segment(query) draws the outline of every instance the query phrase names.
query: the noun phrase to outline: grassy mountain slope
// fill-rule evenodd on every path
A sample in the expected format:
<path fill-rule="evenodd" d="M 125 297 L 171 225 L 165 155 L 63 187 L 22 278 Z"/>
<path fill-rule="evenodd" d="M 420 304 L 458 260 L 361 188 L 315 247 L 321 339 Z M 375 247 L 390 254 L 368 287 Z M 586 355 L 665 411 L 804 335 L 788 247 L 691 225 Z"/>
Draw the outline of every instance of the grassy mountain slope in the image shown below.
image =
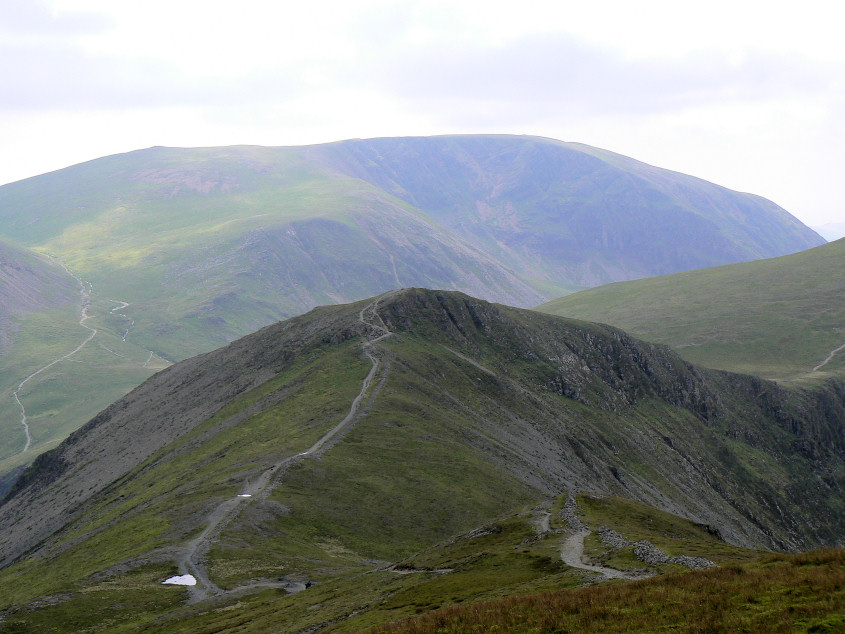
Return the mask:
<path fill-rule="evenodd" d="M 353 631 L 446 606 L 540 591 L 554 591 L 600 582 L 595 574 L 568 566 L 561 561 L 562 546 L 572 531 L 559 512 L 564 503 L 564 498 L 547 500 L 540 506 L 499 517 L 482 526 L 454 536 L 406 558 L 392 566 L 375 564 L 365 572 L 339 575 L 317 582 L 307 591 L 289 595 L 272 590 L 223 599 L 211 604 L 182 604 L 180 591 L 156 586 L 157 576 L 168 573 L 160 566 L 147 564 L 128 572 L 117 572 L 107 579 L 98 578 L 86 592 L 34 605 L 19 605 L 4 611 L 6 632 L 33 628 L 57 631 L 79 628 L 157 631 L 168 632 L 259 631 Z M 757 560 L 762 553 L 726 544 L 695 523 L 619 498 L 598 499 L 582 496 L 579 506 L 593 526 L 612 524 L 627 536 L 650 540 L 669 553 L 705 553 L 720 565 L 736 566 Z M 648 564 L 631 557 L 631 548 L 617 549 L 605 545 L 600 548 L 619 560 L 627 555 L 633 562 L 628 569 L 642 575 L 674 573 L 676 578 L 687 569 L 675 564 Z M 131 614 L 114 604 L 129 600 L 142 609 Z M 627 514 L 624 522 L 615 521 L 619 514 Z M 148 596 L 144 602 L 140 590 L 145 590 Z"/>
<path fill-rule="evenodd" d="M 41 376 L 43 393 L 32 398 L 33 414 L 42 416 L 42 448 L 83 423 L 94 411 L 79 395 L 92 392 L 115 398 L 147 376 L 149 353 L 158 367 L 221 346 L 263 326 L 323 304 L 354 301 L 395 288 L 416 286 L 459 290 L 494 301 L 527 307 L 586 285 L 789 252 L 814 244 L 821 239 L 772 203 L 586 146 L 528 137 L 489 136 L 379 139 L 302 147 L 154 148 L 108 157 L 0 187 L 0 238 L 53 257 L 68 267 L 89 292 L 93 324 L 121 338 L 93 342 L 101 354 L 88 362 L 84 386 L 75 372 Z M 51 322 L 29 325 L 32 336 L 20 338 L 23 354 L 49 363 L 53 350 L 41 347 L 39 336 Z M 0 462 L 18 447 L 0 440 Z M 8 374 L 11 384 L 27 376 L 22 367 Z M 0 421 L 0 432 L 13 426 L 11 413 Z"/>
<path fill-rule="evenodd" d="M 79 426 L 79 421 L 88 419 L 165 365 L 147 350 L 126 342 L 121 335 L 130 322 L 113 310 L 120 302 L 91 299 L 87 288 L 60 267 L 35 256 L 8 248 L 4 251 L 0 287 L 3 299 L 5 344 L 0 359 L 0 388 L 4 396 L 0 402 L 0 474 L 8 474 L 0 486 L 0 492 L 6 492 L 6 480 L 41 451 L 53 447 Z M 15 260 L 7 256 L 13 252 L 19 255 Z"/>
<path fill-rule="evenodd" d="M 21 451 L 26 443 L 25 429 L 21 422 L 21 408 L 14 395 L 21 382 L 42 363 L 40 355 L 63 349 L 73 340 L 62 337 L 66 330 L 73 328 L 77 319 L 75 305 L 79 296 L 75 281 L 58 266 L 27 250 L 14 247 L 4 242 L 0 242 L 0 396 L 0 460 Z M 41 327 L 36 351 L 26 344 L 35 324 Z M 6 479 L 0 477 L 0 496 L 7 491 Z M 0 476 L 8 469 L 0 468 Z"/>
<path fill-rule="evenodd" d="M 652 632 L 664 630 L 688 632 L 722 631 L 771 633 L 776 632 L 841 632 L 845 626 L 845 551 L 836 550 L 798 555 L 769 555 L 754 563 L 660 577 L 632 584 L 594 587 L 525 596 L 515 596 L 500 600 L 451 607 L 403 621 L 373 628 L 370 632 L 387 633 L 453 633 L 479 631 L 548 633 L 566 631 L 589 632 Z"/>
<path fill-rule="evenodd" d="M 0 475 L 7 474 L 0 482 L 0 493 L 5 494 L 8 480 L 40 451 L 53 447 L 85 421 L 163 366 L 160 361 L 150 359 L 148 353 L 122 341 L 120 333 L 125 325 L 121 315 L 109 312 L 116 302 L 89 301 L 80 283 L 58 265 L 23 249 L 0 243 L 0 397 Z M 98 329 L 98 335 L 75 354 L 65 357 L 84 342 L 92 332 L 90 328 Z M 79 324 L 83 303 L 90 318 L 85 320 L 86 327 Z M 26 415 L 26 428 L 22 423 L 22 412 Z"/>
<path fill-rule="evenodd" d="M 542 296 L 479 250 L 436 226 L 422 214 L 365 182 L 344 176 L 304 156 L 303 148 L 238 147 L 197 149 L 155 148 L 101 159 L 0 188 L 0 203 L 6 236 L 55 255 L 102 293 L 126 298 L 135 308 L 136 336 L 167 359 L 181 358 L 216 347 L 276 320 L 298 314 L 318 305 L 360 299 L 392 288 L 413 285 L 459 289 L 520 305 Z"/>
<path fill-rule="evenodd" d="M 0 233 L 10 240 L 54 255 L 101 292 L 131 303 L 137 320 L 135 337 L 166 358 L 175 359 L 217 346 L 275 320 L 303 312 L 318 304 L 355 300 L 397 287 L 419 286 L 460 290 L 492 300 L 527 306 L 564 289 L 786 253 L 819 244 L 822 239 L 772 203 L 586 146 L 525 137 L 484 136 L 382 139 L 288 148 L 239 147 L 192 149 L 154 148 L 105 158 L 0 187 Z"/>
<path fill-rule="evenodd" d="M 57 266 L 32 253 L 0 241 L 0 353 L 5 353 L 13 341 L 18 328 L 16 321 L 27 314 L 62 307 L 74 302 L 76 291 L 74 280 Z"/>
<path fill-rule="evenodd" d="M 384 614 L 396 618 L 458 600 L 574 585 L 583 578 L 553 557 L 560 542 L 540 523 L 543 539 L 532 540 L 524 512 L 570 489 L 622 495 L 693 519 L 711 557 L 742 557 L 705 536 L 704 524 L 737 545 L 791 548 L 836 543 L 842 532 L 844 395 L 833 386 L 789 390 L 753 378 L 695 369 L 666 348 L 639 342 L 614 329 L 491 304 L 459 294 L 410 289 L 358 304 L 321 308 L 160 372 L 32 464 L 0 507 L 1 611 L 23 620 L 62 615 L 78 627 L 142 623 L 170 613 L 164 629 L 196 619 L 255 619 L 255 605 L 303 626 L 326 623 L 394 596 Z M 203 600 L 180 609 L 186 591 L 160 586 L 160 581 L 182 569 L 186 557 L 211 580 L 187 596 Z M 583 503 L 586 522 L 611 524 L 609 510 Z M 327 437 L 359 395 L 360 410 L 337 436 Z M 288 596 L 280 588 L 315 581 L 310 591 Z M 472 545 L 469 532 L 496 520 L 500 528 L 471 534 L 485 539 Z M 499 590 L 497 571 L 514 571 L 513 584 Z M 399 574 L 390 564 L 402 562 L 419 573 Z M 630 557 L 626 550 L 610 557 L 616 565 Z M 549 507 L 549 517 L 559 516 L 560 499 Z M 690 542 L 679 551 L 700 555 Z"/>
<path fill-rule="evenodd" d="M 604 286 L 561 298 L 540 306 L 538 310 L 559 315 L 608 323 L 646 339 L 670 345 L 689 361 L 712 367 L 777 379 L 812 380 L 842 375 L 845 368 L 845 354 L 835 354 L 825 363 L 831 352 L 845 344 L 845 239 L 799 253 L 770 259 Z"/>
<path fill-rule="evenodd" d="M 735 192 L 691 176 L 657 168 L 620 155 L 581 144 L 532 137 L 450 136 L 440 137 L 362 140 L 315 147 L 313 152 L 344 173 L 361 178 L 426 212 L 439 222 L 482 247 L 525 277 L 577 288 L 789 253 L 821 244 L 825 241 L 775 204 L 758 196 Z"/>

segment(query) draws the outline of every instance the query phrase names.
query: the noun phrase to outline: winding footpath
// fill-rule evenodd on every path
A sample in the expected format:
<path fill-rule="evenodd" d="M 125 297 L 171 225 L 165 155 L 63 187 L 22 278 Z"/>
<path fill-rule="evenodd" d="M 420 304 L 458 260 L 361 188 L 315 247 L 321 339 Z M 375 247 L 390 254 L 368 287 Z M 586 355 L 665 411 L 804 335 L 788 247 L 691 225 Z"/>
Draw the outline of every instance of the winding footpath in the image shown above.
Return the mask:
<path fill-rule="evenodd" d="M 632 575 L 619 570 L 603 566 L 592 565 L 583 563 L 584 539 L 593 532 L 577 515 L 577 502 L 574 494 L 570 492 L 561 512 L 561 517 L 573 533 L 566 538 L 561 545 L 560 555 L 562 562 L 571 567 L 587 571 L 601 575 L 605 579 L 640 579 L 643 575 Z"/>
<path fill-rule="evenodd" d="M 845 349 L 845 343 L 843 345 L 831 351 L 825 360 L 818 365 L 813 368 L 812 373 L 817 371 L 831 361 L 836 354 L 841 351 Z"/>
<path fill-rule="evenodd" d="M 119 300 L 110 300 L 118 303 L 119 305 L 111 309 L 109 313 L 114 314 L 116 313 L 119 316 L 124 318 L 129 324 L 124 332 L 122 336 L 122 341 L 125 342 L 130 329 L 134 326 L 135 322 L 134 319 L 129 318 L 128 316 L 121 312 L 115 312 L 121 310 L 122 310 L 130 306 L 130 303 Z"/>
<path fill-rule="evenodd" d="M 59 363 L 68 359 L 77 353 L 93 340 L 99 331 L 85 324 L 90 317 L 88 312 L 91 302 L 92 285 L 75 274 L 64 264 L 55 258 L 46 256 L 53 262 L 58 265 L 80 285 L 80 317 L 77 323 L 90 332 L 87 337 L 75 348 L 66 354 L 52 360 L 23 379 L 11 394 L 21 411 L 21 417 L 20 422 L 25 434 L 25 444 L 20 454 L 27 452 L 32 444 L 32 438 L 25 407 L 21 399 L 20 392 L 29 381 Z M 121 336 L 124 343 L 130 330 L 136 322 L 121 311 L 131 305 L 127 302 L 120 300 L 110 300 L 119 304 L 109 311 L 125 319 L 130 323 Z M 127 358 L 104 345 L 100 344 L 106 351 L 118 357 Z M 150 356 L 141 367 L 146 368 L 155 354 L 150 350 Z"/>
<path fill-rule="evenodd" d="M 21 424 L 24 430 L 26 439 L 24 447 L 20 453 L 24 453 L 29 450 L 32 442 L 30 430 L 27 420 L 26 411 L 19 394 L 25 384 L 35 377 L 58 363 L 71 357 L 85 347 L 97 335 L 97 329 L 87 326 L 84 322 L 89 319 L 88 310 L 90 303 L 90 288 L 77 276 L 68 269 L 64 264 L 57 262 L 66 272 L 78 282 L 81 290 L 81 309 L 78 324 L 91 332 L 85 340 L 70 352 L 51 361 L 22 380 L 12 394 L 21 411 Z"/>
<path fill-rule="evenodd" d="M 582 529 L 567 538 L 564 542 L 561 548 L 561 560 L 567 565 L 576 568 L 596 573 L 601 575 L 606 579 L 638 579 L 643 576 L 636 576 L 608 567 L 591 565 L 583 563 L 582 559 L 584 548 L 584 539 L 592 532 L 587 529 Z"/>
<path fill-rule="evenodd" d="M 166 581 L 189 587 L 191 603 L 220 595 L 236 595 L 257 587 L 277 587 L 293 593 L 306 587 L 297 580 L 258 582 L 228 590 L 221 589 L 208 577 L 206 557 L 213 542 L 225 526 L 235 519 L 244 507 L 255 498 L 266 498 L 279 483 L 278 472 L 327 449 L 326 445 L 355 420 L 375 378 L 384 367 L 382 385 L 389 369 L 376 351 L 376 344 L 392 334 L 378 313 L 378 304 L 383 295 L 364 307 L 358 315 L 359 321 L 377 334 L 372 338 L 367 338 L 362 344 L 363 353 L 372 361 L 372 367 L 363 381 L 361 389 L 353 401 L 347 415 L 308 449 L 282 460 L 263 472 L 256 480 L 247 483 L 238 495 L 221 503 L 207 517 L 207 524 L 204 530 L 186 545 L 184 553 L 179 563 L 180 581 Z"/>

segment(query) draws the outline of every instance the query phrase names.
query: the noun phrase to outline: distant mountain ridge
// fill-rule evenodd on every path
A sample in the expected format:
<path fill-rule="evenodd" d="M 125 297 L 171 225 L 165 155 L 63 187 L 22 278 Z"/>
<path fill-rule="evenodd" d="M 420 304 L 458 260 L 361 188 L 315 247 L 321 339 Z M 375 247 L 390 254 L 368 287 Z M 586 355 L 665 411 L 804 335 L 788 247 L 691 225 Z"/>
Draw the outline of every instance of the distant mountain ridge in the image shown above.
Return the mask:
<path fill-rule="evenodd" d="M 581 287 L 784 254 L 822 244 L 820 237 L 774 203 L 757 196 L 738 193 L 697 178 L 648 165 L 625 156 L 581 144 L 530 137 L 482 136 L 450 136 L 352 141 L 315 147 L 310 151 L 345 174 L 365 180 L 415 206 L 470 241 L 479 244 L 525 276 Z"/>
<path fill-rule="evenodd" d="M 670 345 L 689 361 L 715 368 L 752 374 L 778 380 L 815 381 L 845 374 L 845 238 L 796 254 L 640 280 L 611 284 L 566 296 L 539 306 L 538 310 L 557 315 L 611 324 L 642 338 Z"/>
<path fill-rule="evenodd" d="M 489 300 L 526 307 L 590 285 L 792 252 L 820 243 L 822 239 L 773 203 L 594 148 L 534 137 L 459 136 L 359 140 L 300 147 L 153 148 L 107 157 L 0 187 L 0 239 L 49 255 L 65 265 L 91 289 L 91 323 L 113 338 L 108 343 L 95 339 L 89 351 L 91 367 L 102 368 L 120 362 L 131 368 L 132 378 L 124 381 L 115 370 L 102 371 L 118 394 L 150 373 L 149 360 L 163 365 L 221 346 L 261 327 L 324 304 L 354 301 L 400 287 L 423 287 L 462 291 Z M 63 375 L 30 387 L 40 392 L 29 399 L 46 424 L 40 442 L 54 438 L 48 427 L 60 420 L 73 427 L 85 422 L 65 407 L 80 390 Z M 19 437 L 14 413 L 0 411 L 0 439 Z M 22 355 L 38 358 L 38 338 L 31 336 Z"/>
<path fill-rule="evenodd" d="M 52 253 L 100 288 L 147 310 L 136 331 L 167 358 L 176 359 L 224 343 L 260 326 L 328 302 L 350 301 L 402 286 L 452 289 L 518 306 L 530 306 L 570 290 L 603 283 L 791 253 L 823 243 L 823 239 L 771 202 L 588 146 L 532 137 L 486 136 L 379 138 L 300 147 L 154 148 L 108 157 L 0 187 L 0 237 Z"/>

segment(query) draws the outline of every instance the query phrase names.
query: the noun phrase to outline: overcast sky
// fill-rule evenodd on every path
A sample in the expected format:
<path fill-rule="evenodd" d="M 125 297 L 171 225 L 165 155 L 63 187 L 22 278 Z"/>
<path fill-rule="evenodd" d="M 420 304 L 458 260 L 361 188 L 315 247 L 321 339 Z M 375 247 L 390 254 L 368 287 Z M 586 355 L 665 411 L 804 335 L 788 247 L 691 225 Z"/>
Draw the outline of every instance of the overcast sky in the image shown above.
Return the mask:
<path fill-rule="evenodd" d="M 772 199 L 809 225 L 845 221 L 845 38 L 837 2 L 672 1 L 438 2 L 329 1 L 101 0 L 0 0 L 0 184 L 105 155 L 152 146 L 297 145 L 359 137 L 467 133 L 530 134 L 586 143 Z"/>

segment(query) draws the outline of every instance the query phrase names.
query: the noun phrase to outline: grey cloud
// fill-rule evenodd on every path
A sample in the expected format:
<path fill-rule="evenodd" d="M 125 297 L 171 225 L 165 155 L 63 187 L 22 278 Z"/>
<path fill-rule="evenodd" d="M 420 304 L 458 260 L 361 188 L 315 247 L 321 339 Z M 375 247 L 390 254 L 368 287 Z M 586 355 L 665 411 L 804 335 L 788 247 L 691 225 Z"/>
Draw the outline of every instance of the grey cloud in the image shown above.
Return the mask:
<path fill-rule="evenodd" d="M 162 62 L 89 55 L 71 43 L 58 41 L 47 44 L 0 44 L 0 108 L 7 110 L 85 109 L 231 105 L 286 98 L 301 89 L 301 80 L 295 75 L 281 70 L 273 73 L 247 73 L 235 79 L 194 78 Z"/>
<path fill-rule="evenodd" d="M 384 90 L 410 102 L 457 101 L 488 102 L 505 110 L 512 109 L 505 104 L 541 112 L 555 107 L 562 112 L 589 112 L 597 114 L 629 114 L 658 113 L 701 104 L 763 99 L 785 94 L 824 92 L 828 83 L 823 70 L 793 57 L 755 53 L 736 63 L 716 54 L 702 54 L 681 59 L 629 60 L 618 54 L 561 36 L 524 37 L 496 49 L 441 46 L 418 50 L 411 56 L 390 56 L 368 78 Z"/>
<path fill-rule="evenodd" d="M 67 33 L 107 27 L 94 16 L 71 15 L 55 20 L 43 6 L 17 2 L 0 8 L 0 18 L 44 37 L 0 39 L 0 110 L 91 109 L 182 106 L 231 107 L 282 101 L 310 92 L 318 94 L 321 89 L 364 88 L 398 100 L 404 109 L 432 114 L 442 123 L 460 125 L 518 125 L 546 118 L 587 114 L 635 115 L 667 112 L 694 105 L 755 100 L 786 94 L 824 92 L 836 74 L 795 57 L 756 53 L 737 63 L 713 53 L 678 59 L 629 60 L 617 53 L 559 35 L 524 37 L 498 47 L 432 44 L 408 49 L 406 33 L 414 23 L 405 10 L 386 11 L 377 21 L 363 20 L 350 26 L 361 46 L 356 54 L 342 60 L 315 57 L 310 63 L 294 65 L 280 58 L 273 72 L 250 72 L 250 59 L 243 58 L 244 73 L 238 78 L 193 77 L 161 61 L 87 55 Z M 327 78 L 318 88 L 307 82 L 308 74 Z M 50 29 L 56 29 L 56 37 L 45 36 Z M 244 56 L 244 52 L 232 50 L 232 56 Z"/>
<path fill-rule="evenodd" d="M 0 5 L 0 30 L 19 37 L 58 36 L 70 36 L 101 32 L 113 26 L 113 20 L 99 13 L 77 11 L 54 13 L 45 3 L 34 0 L 4 0 Z"/>

